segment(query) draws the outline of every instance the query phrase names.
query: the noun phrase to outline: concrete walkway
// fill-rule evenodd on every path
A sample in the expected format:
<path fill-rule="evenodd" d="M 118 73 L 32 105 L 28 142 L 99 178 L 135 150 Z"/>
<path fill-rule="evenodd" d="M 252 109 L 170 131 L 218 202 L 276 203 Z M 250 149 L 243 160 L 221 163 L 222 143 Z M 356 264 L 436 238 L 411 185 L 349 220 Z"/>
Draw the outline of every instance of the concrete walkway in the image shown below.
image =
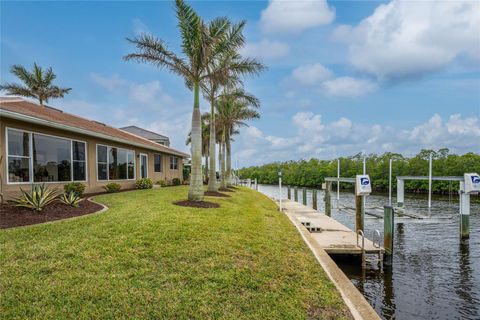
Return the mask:
<path fill-rule="evenodd" d="M 282 199 L 282 203 L 283 211 L 300 223 L 305 222 L 309 222 L 312 227 L 318 228 L 318 232 L 312 232 L 311 235 L 326 252 L 330 254 L 349 254 L 360 255 L 362 252 L 361 247 L 361 237 L 359 240 L 359 246 L 357 246 L 357 238 L 356 233 L 334 219 L 313 209 L 294 201 Z M 384 253 L 383 247 L 375 247 L 372 241 L 365 237 L 365 249 L 366 253 Z"/>

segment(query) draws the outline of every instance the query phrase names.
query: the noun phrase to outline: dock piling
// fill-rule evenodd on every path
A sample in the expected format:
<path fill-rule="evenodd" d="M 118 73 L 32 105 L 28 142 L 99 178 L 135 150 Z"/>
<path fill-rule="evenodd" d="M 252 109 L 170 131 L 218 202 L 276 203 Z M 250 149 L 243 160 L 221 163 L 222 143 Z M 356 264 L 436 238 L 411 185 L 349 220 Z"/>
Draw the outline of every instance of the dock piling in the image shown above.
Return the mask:
<path fill-rule="evenodd" d="M 287 197 L 290 201 L 291 199 L 291 188 L 289 184 L 287 187 Z"/>
<path fill-rule="evenodd" d="M 384 206 L 384 247 L 385 251 L 384 260 L 385 264 L 390 265 L 392 264 L 393 250 L 394 224 L 394 210 L 392 206 Z"/>
<path fill-rule="evenodd" d="M 468 239 L 469 237 L 469 230 L 470 202 L 470 195 L 464 191 L 465 189 L 464 184 L 462 181 L 460 184 L 459 198 L 460 196 L 460 238 L 463 239 Z"/>
<path fill-rule="evenodd" d="M 294 201 L 297 202 L 298 202 L 298 187 L 295 186 L 294 189 Z"/>
<path fill-rule="evenodd" d="M 365 215 L 363 203 L 363 196 L 355 196 L 356 210 L 356 225 L 355 223 L 356 228 L 355 230 L 357 233 L 359 229 L 360 230 L 364 231 L 364 215 Z"/>
<path fill-rule="evenodd" d="M 312 208 L 315 210 L 317 210 L 317 191 L 318 190 L 314 189 L 312 191 Z"/>
<path fill-rule="evenodd" d="M 331 197 L 330 193 L 331 189 L 331 182 L 329 182 L 327 181 L 324 195 L 325 209 L 325 214 L 330 217 L 331 215 Z"/>
<path fill-rule="evenodd" d="M 302 201 L 303 205 L 306 205 L 307 203 L 307 189 L 305 188 L 303 188 L 302 193 Z"/>

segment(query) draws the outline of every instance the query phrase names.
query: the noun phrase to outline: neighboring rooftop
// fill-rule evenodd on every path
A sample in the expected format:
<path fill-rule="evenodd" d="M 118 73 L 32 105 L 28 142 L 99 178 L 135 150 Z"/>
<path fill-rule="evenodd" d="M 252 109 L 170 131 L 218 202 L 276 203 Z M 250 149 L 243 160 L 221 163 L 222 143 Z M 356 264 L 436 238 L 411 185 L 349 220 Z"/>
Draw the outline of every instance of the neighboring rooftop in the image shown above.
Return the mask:
<path fill-rule="evenodd" d="M 0 117 L 12 118 L 30 122 L 38 123 L 46 126 L 55 127 L 60 129 L 82 133 L 88 135 L 146 148 L 149 149 L 176 155 L 183 157 L 188 157 L 189 155 L 185 153 L 157 143 L 135 134 L 118 129 L 99 122 L 80 117 L 49 106 L 42 106 L 32 102 L 16 97 L 0 97 Z"/>
<path fill-rule="evenodd" d="M 120 129 L 136 135 L 166 146 L 170 146 L 170 142 L 169 137 L 150 131 L 133 125 L 131 126 L 121 127 Z"/>

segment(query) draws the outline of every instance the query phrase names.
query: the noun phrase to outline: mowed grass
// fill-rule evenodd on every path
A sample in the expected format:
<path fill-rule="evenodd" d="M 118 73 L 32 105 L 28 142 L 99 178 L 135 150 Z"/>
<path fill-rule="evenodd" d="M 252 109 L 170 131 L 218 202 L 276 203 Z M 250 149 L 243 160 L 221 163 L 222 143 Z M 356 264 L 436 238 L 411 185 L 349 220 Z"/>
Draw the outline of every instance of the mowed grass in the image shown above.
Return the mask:
<path fill-rule="evenodd" d="M 217 209 L 198 209 L 175 206 L 171 202 L 186 198 L 187 187 L 173 187 L 97 196 L 96 200 L 111 208 L 106 212 L 57 222 L 0 231 L 0 319 L 131 319 L 332 319 L 351 318 L 340 296 L 300 237 L 295 228 L 267 197 L 247 189 L 239 189 L 229 198 L 206 198 L 222 205 Z"/>

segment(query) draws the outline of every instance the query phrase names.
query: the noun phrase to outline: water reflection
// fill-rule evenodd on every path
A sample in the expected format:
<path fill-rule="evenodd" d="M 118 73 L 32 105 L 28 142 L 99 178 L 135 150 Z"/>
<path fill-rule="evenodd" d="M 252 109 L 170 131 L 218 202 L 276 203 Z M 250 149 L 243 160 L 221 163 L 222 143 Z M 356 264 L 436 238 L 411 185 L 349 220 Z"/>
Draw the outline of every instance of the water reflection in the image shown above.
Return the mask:
<path fill-rule="evenodd" d="M 431 219 L 420 220 L 404 218 L 395 220 L 393 265 L 389 268 L 385 265 L 383 270 L 375 264 L 368 264 L 365 270 L 346 261 L 337 261 L 340 267 L 362 293 L 383 319 L 480 319 L 480 203 L 472 201 L 471 205 L 470 228 L 470 240 L 461 242 L 459 236 L 458 201 L 446 197 L 434 197 Z M 407 211 L 417 214 L 428 215 L 427 197 L 406 195 Z M 354 215 L 347 210 L 332 210 L 332 217 L 353 229 L 355 222 Z M 383 237 L 383 220 L 366 216 L 365 222 L 365 234 L 370 237 L 377 228 Z M 388 197 L 381 195 L 372 195 L 367 198 L 367 207 L 383 207 L 388 201 Z M 355 197 L 350 193 L 342 193 L 337 206 L 353 207 Z M 279 188 L 259 185 L 259 191 L 276 198 L 279 194 Z M 324 212 L 323 191 L 318 193 L 318 210 Z M 311 206 L 311 194 L 307 192 L 307 205 Z M 302 201 L 302 190 L 299 189 L 299 201 Z M 286 187 L 282 192 L 284 199 L 287 195 Z M 332 202 L 337 205 L 334 196 Z"/>

